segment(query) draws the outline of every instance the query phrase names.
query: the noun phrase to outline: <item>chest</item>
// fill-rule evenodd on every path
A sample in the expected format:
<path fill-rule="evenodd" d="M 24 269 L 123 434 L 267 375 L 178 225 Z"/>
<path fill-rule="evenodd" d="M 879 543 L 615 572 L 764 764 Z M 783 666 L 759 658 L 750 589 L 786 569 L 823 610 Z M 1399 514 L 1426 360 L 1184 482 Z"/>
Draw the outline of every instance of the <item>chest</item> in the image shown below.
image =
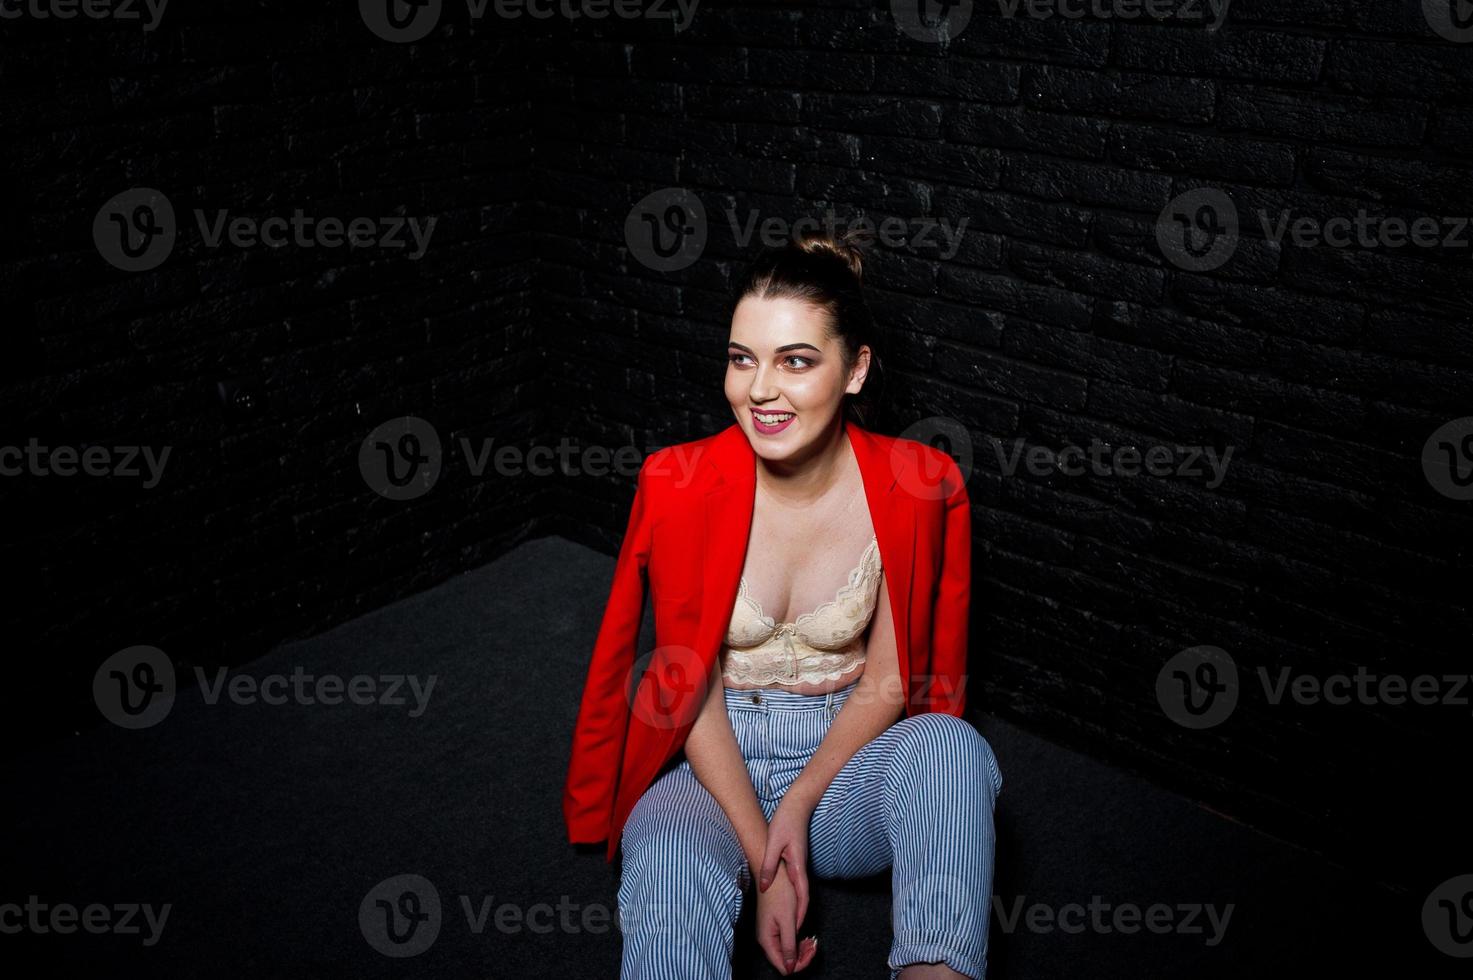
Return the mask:
<path fill-rule="evenodd" d="M 878 548 L 874 529 L 860 488 L 856 499 L 843 502 L 827 515 L 796 515 L 775 507 L 764 508 L 760 499 L 755 504 L 740 591 L 768 617 L 779 623 L 790 623 L 841 597 L 877 563 Z"/>

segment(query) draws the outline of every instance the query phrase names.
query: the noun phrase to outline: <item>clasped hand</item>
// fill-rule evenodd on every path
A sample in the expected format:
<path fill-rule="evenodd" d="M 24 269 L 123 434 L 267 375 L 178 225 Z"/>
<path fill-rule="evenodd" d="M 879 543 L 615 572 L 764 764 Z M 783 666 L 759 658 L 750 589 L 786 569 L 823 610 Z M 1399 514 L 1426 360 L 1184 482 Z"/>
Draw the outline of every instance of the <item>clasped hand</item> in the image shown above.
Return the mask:
<path fill-rule="evenodd" d="M 807 968 L 816 954 L 817 936 L 809 936 L 800 944 L 794 940 L 807 912 L 809 893 L 807 875 L 808 829 L 813 809 L 797 801 L 789 794 L 783 798 L 768 825 L 765 855 L 758 873 L 757 940 L 776 970 L 785 975 Z"/>

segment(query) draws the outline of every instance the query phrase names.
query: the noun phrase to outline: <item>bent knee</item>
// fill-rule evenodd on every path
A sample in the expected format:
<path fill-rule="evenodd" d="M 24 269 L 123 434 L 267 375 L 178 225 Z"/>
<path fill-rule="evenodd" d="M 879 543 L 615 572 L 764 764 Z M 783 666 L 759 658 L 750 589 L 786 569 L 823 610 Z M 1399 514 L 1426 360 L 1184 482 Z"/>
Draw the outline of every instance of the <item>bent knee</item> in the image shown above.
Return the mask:
<path fill-rule="evenodd" d="M 637 821 L 631 819 L 623 834 L 622 845 L 626 853 L 639 864 L 647 868 L 661 870 L 688 865 L 725 869 L 744 862 L 745 858 L 740 843 L 727 821 L 692 814 L 674 820 L 668 812 Z"/>
<path fill-rule="evenodd" d="M 999 763 L 991 745 L 972 723 L 958 716 L 941 712 L 925 712 L 900 720 L 895 727 L 905 726 L 907 737 L 922 764 L 935 766 L 940 770 L 955 772 L 959 768 L 970 772 L 987 783 L 994 798 L 1000 793 L 1003 781 Z"/>

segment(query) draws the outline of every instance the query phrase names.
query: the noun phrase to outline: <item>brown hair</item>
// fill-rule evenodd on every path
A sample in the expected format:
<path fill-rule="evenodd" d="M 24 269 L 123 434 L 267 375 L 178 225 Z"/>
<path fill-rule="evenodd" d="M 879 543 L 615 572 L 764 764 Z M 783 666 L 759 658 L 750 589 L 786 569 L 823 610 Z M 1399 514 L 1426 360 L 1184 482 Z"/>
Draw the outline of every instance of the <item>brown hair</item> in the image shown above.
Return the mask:
<path fill-rule="evenodd" d="M 799 233 L 781 247 L 767 247 L 753 259 L 733 293 L 733 307 L 748 295 L 761 299 L 793 299 L 815 306 L 826 315 L 831 333 L 840 340 L 846 373 L 852 367 L 863 344 L 871 347 L 870 366 L 859 394 L 844 394 L 843 418 L 869 430 L 882 421 L 884 376 L 879 354 L 878 330 L 862 291 L 864 258 L 863 246 L 872 243 L 873 232 L 857 226 L 835 236 L 814 229 Z"/>

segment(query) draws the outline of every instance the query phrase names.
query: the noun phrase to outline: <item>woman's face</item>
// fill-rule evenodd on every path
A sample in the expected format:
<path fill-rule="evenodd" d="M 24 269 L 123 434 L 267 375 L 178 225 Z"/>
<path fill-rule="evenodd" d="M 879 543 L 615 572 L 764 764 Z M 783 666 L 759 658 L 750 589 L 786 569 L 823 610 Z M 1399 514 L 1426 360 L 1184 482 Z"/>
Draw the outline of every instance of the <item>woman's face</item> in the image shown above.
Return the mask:
<path fill-rule="evenodd" d="M 805 448 L 818 444 L 840 413 L 844 394 L 860 392 L 869 366 L 870 348 L 862 345 L 852 370 L 846 371 L 838 338 L 829 338 L 825 315 L 817 307 L 791 299 L 759 299 L 750 295 L 739 302 L 733 314 L 724 387 L 735 416 L 757 454 L 769 459 L 801 455 Z"/>

